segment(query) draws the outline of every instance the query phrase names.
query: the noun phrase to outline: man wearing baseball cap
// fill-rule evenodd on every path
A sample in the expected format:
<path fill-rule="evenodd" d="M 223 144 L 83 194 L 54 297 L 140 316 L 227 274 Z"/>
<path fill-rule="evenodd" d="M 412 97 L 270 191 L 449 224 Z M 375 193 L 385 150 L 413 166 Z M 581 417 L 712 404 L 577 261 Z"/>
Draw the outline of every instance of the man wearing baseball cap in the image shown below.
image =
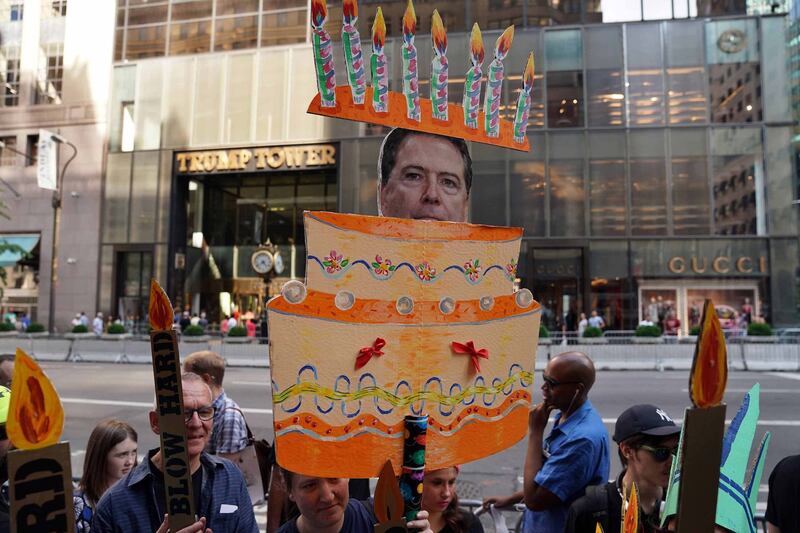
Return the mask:
<path fill-rule="evenodd" d="M 594 533 L 598 521 L 606 533 L 619 533 L 621 523 L 623 495 L 629 493 L 634 482 L 639 493 L 640 523 L 645 533 L 658 531 L 660 506 L 668 483 L 672 460 L 677 451 L 680 429 L 663 409 L 648 404 L 641 404 L 628 408 L 617 419 L 613 439 L 618 445 L 618 452 L 623 469 L 615 481 L 602 485 L 588 487 L 584 496 L 573 503 L 569 510 L 565 533 Z"/>

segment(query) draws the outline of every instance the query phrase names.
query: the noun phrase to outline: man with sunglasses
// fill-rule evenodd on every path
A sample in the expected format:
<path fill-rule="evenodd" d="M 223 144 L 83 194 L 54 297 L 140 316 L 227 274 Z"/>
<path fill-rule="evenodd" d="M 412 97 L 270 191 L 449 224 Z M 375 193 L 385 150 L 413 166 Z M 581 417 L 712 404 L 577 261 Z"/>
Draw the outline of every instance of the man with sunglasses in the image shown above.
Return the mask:
<path fill-rule="evenodd" d="M 211 434 L 214 412 L 211 390 L 201 377 L 193 373 L 184 373 L 181 378 L 189 467 L 192 474 L 192 488 L 198 522 L 176 533 L 204 532 L 225 533 L 259 533 L 243 476 L 235 465 L 227 460 L 208 454 L 204 450 Z M 92 533 L 116 532 L 150 532 L 165 533 L 169 531 L 166 519 L 163 457 L 159 447 L 149 451 L 147 458 L 109 489 L 98 503 L 92 524 Z M 157 413 L 153 410 L 148 413 L 152 431 L 158 435 L 160 431 Z"/>
<path fill-rule="evenodd" d="M 622 413 L 617 420 L 613 437 L 618 446 L 618 453 L 623 469 L 615 481 L 587 488 L 586 495 L 574 502 L 570 508 L 565 529 L 566 533 L 595 533 L 596 524 L 600 523 L 605 533 L 619 533 L 621 524 L 623 495 L 629 493 L 632 485 L 636 484 L 639 499 L 641 532 L 648 533 L 659 531 L 660 517 L 660 505 L 668 485 L 673 456 L 677 451 L 680 429 L 665 411 L 653 405 L 643 404 L 631 407 Z"/>

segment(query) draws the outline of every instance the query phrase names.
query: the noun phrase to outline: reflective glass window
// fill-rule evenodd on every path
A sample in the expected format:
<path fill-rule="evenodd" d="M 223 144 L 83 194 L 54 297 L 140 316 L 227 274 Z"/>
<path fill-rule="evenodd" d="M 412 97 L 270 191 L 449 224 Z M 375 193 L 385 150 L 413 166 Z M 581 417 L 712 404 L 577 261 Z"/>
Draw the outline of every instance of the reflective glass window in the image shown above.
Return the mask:
<path fill-rule="evenodd" d="M 115 29 L 114 52 L 114 61 L 121 61 L 123 57 L 124 35 L 124 29 Z"/>
<path fill-rule="evenodd" d="M 706 22 L 706 52 L 708 60 L 709 96 L 712 121 L 720 123 L 731 122 L 735 123 L 762 121 L 761 96 L 761 67 L 759 58 L 757 26 L 754 19 L 737 20 L 712 21 Z"/>
<path fill-rule="evenodd" d="M 105 196 L 103 204 L 104 213 L 103 236 L 103 242 L 126 242 L 128 233 L 131 164 L 132 154 L 128 153 L 109 153 L 108 157 L 104 192 Z"/>
<path fill-rule="evenodd" d="M 583 73 L 579 71 L 563 71 L 559 72 L 547 72 L 547 98 L 548 126 L 552 128 L 571 127 L 582 127 L 584 123 L 583 116 Z"/>
<path fill-rule="evenodd" d="M 506 208 L 506 162 L 507 150 L 477 143 L 472 146 L 473 170 L 473 178 L 470 196 L 470 222 L 482 224 L 501 225 L 507 225 Z"/>
<path fill-rule="evenodd" d="M 706 121 L 705 72 L 703 37 L 703 23 L 695 21 L 665 23 L 665 45 L 667 56 L 667 86 L 669 117 L 669 124 L 687 124 L 702 123 Z"/>
<path fill-rule="evenodd" d="M 589 163 L 590 234 L 594 236 L 621 236 L 626 234 L 626 204 L 625 137 L 624 133 L 592 133 L 589 137 L 590 156 Z"/>
<path fill-rule="evenodd" d="M 549 71 L 566 71 L 579 70 L 583 67 L 582 50 L 582 39 L 580 30 L 560 30 L 558 31 L 545 31 L 545 40 L 546 68 Z"/>
<path fill-rule="evenodd" d="M 523 25 L 523 5 L 526 0 L 491 0 L 479 2 L 467 1 L 460 0 L 452 4 L 463 12 L 465 3 L 469 4 L 470 26 L 473 22 L 477 22 L 481 29 L 504 29 L 508 26 L 513 24 L 519 27 Z M 457 31 L 463 31 L 469 29 L 465 28 Z M 402 0 L 399 3 L 403 4 Z"/>
<path fill-rule="evenodd" d="M 706 130 L 686 129 L 673 129 L 670 131 L 671 143 L 672 214 L 674 235 L 697 235 L 709 233 L 709 185 L 707 165 Z"/>
<path fill-rule="evenodd" d="M 214 46 L 215 50 L 230 50 L 252 48 L 257 47 L 258 27 L 258 16 L 247 16 L 241 17 L 217 19 L 215 23 L 215 42 Z"/>
<path fill-rule="evenodd" d="M 528 54 L 532 51 L 537 54 L 541 50 L 542 32 L 538 30 L 515 33 L 515 42 L 504 62 L 505 66 L 505 86 L 509 92 L 509 96 L 507 100 L 511 105 L 501 107 L 501 117 L 513 121 L 515 117 L 516 105 L 522 86 L 522 75 L 528 59 Z M 544 128 L 544 81 L 541 55 L 536 55 L 535 59 L 534 80 L 529 111 L 529 128 Z M 496 38 L 490 39 L 484 38 L 484 44 L 493 43 Z M 492 59 L 484 60 L 484 72 L 486 71 L 488 62 Z M 465 61 L 462 70 L 466 73 L 467 61 Z M 463 48 L 469 47 L 468 40 L 464 42 Z M 450 73 L 454 72 L 451 60 L 450 65 Z M 485 91 L 485 82 L 481 90 Z M 465 54 L 463 59 L 467 59 Z M 461 84 L 463 90 L 463 81 Z"/>
<path fill-rule="evenodd" d="M 720 235 L 747 235 L 764 234 L 766 230 L 764 218 L 764 176 L 760 132 L 758 128 L 716 128 L 711 131 L 712 174 L 712 190 L 714 233 Z"/>
<path fill-rule="evenodd" d="M 649 23 L 649 24 L 625 25 L 627 60 L 628 117 L 630 125 L 660 125 L 664 124 L 665 108 L 665 97 L 661 37 L 661 24 Z"/>
<path fill-rule="evenodd" d="M 667 234 L 666 176 L 664 154 L 664 132 L 660 130 L 630 131 L 629 138 L 631 194 L 631 234 L 636 235 L 663 235 Z"/>
<path fill-rule="evenodd" d="M 766 170 L 766 179 L 768 227 L 770 235 L 797 235 L 798 231 L 797 206 L 794 201 L 792 158 L 793 148 L 791 142 L 791 133 L 789 127 L 767 127 L 766 132 L 765 156 Z"/>
<path fill-rule="evenodd" d="M 261 46 L 269 46 L 305 42 L 306 38 L 307 13 L 304 8 L 300 10 L 290 11 L 275 13 L 266 13 L 262 15 L 262 31 Z"/>
<path fill-rule="evenodd" d="M 550 189 L 550 236 L 572 237 L 585 235 L 585 210 L 584 169 L 585 156 L 584 151 L 584 134 L 570 134 L 550 134 L 549 147 L 550 157 L 548 167 L 548 173 Z"/>
<path fill-rule="evenodd" d="M 544 134 L 531 134 L 529 138 L 531 149 L 529 153 L 514 152 L 510 154 L 510 187 L 511 225 L 525 228 L 525 236 L 545 236 L 546 223 L 545 208 L 545 158 L 546 148 Z"/>
<path fill-rule="evenodd" d="M 173 21 L 211 17 L 212 13 L 212 0 L 173 0 L 172 7 L 171 17 Z"/>
<path fill-rule="evenodd" d="M 170 55 L 193 54 L 208 52 L 210 49 L 211 35 L 210 28 L 211 24 L 210 20 L 174 24 L 170 25 L 170 40 L 169 51 Z"/>
<path fill-rule="evenodd" d="M 763 77 L 763 88 L 765 113 L 764 117 L 766 121 L 782 121 L 791 115 L 790 103 L 791 99 L 789 92 L 790 86 L 788 78 L 789 72 L 797 73 L 797 45 L 796 38 L 792 43 L 792 50 L 791 54 L 793 65 L 789 65 L 787 58 L 787 42 L 786 19 L 769 17 L 760 19 L 764 61 L 762 65 Z M 792 26 L 796 35 L 798 22 L 795 21 Z"/>
<path fill-rule="evenodd" d="M 216 13 L 217 16 L 221 15 L 225 15 L 249 13 L 258 11 L 259 0 L 217 0 Z"/>
<path fill-rule="evenodd" d="M 622 41 L 621 26 L 599 26 L 587 28 L 586 32 L 587 78 L 588 100 L 588 120 L 589 126 L 620 126 L 624 124 L 624 92 L 622 74 Z"/>
<path fill-rule="evenodd" d="M 4 46 L 0 48 L 0 83 L 2 83 L 2 91 L 0 94 L 0 107 L 6 107 L 17 106 L 19 103 L 20 79 L 20 46 Z"/>
<path fill-rule="evenodd" d="M 163 23 L 167 22 L 168 4 L 151 6 L 133 7 L 128 9 L 128 18 L 127 22 L 128 26 L 158 23 Z"/>
<path fill-rule="evenodd" d="M 130 60 L 161 56 L 165 56 L 166 40 L 166 26 L 161 25 L 159 26 L 153 26 L 130 28 L 126 29 L 126 47 L 124 57 Z"/>
<path fill-rule="evenodd" d="M 153 242 L 155 235 L 155 229 L 158 189 L 159 151 L 141 151 L 134 154 L 134 159 L 132 179 L 132 190 L 136 191 L 131 195 L 130 214 L 131 219 L 130 232 L 130 242 Z"/>

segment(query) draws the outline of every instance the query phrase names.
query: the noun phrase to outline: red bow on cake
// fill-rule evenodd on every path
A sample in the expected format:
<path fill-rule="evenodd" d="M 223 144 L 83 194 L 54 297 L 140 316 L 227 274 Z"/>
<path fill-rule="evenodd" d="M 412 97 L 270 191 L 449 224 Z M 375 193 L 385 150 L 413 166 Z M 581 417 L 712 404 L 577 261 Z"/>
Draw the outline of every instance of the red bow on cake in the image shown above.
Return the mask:
<path fill-rule="evenodd" d="M 373 357 L 378 357 L 384 354 L 384 352 L 380 350 L 387 344 L 385 340 L 377 337 L 372 346 L 368 346 L 360 349 L 356 360 L 355 367 L 356 370 L 366 365 L 369 360 Z"/>
<path fill-rule="evenodd" d="M 476 372 L 481 372 L 479 358 L 489 359 L 489 355 L 488 350 L 484 349 L 476 350 L 473 341 L 469 341 L 465 344 L 453 341 L 451 344 L 452 349 L 456 354 L 469 355 L 471 358 L 472 364 Z"/>

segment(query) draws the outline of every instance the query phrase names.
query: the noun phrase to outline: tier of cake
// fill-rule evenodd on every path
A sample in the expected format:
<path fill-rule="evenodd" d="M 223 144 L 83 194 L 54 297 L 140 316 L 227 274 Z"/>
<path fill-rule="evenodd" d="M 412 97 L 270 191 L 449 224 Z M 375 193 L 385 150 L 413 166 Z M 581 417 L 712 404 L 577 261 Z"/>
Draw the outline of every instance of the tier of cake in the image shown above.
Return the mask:
<path fill-rule="evenodd" d="M 358 299 L 365 298 L 392 301 L 405 296 L 415 299 L 439 300 L 448 297 L 457 300 L 499 296 L 511 294 L 516 273 L 522 231 L 518 229 L 431 221 L 421 221 L 320 212 L 305 212 L 308 287 L 315 290 L 335 294 L 345 290 Z"/>

